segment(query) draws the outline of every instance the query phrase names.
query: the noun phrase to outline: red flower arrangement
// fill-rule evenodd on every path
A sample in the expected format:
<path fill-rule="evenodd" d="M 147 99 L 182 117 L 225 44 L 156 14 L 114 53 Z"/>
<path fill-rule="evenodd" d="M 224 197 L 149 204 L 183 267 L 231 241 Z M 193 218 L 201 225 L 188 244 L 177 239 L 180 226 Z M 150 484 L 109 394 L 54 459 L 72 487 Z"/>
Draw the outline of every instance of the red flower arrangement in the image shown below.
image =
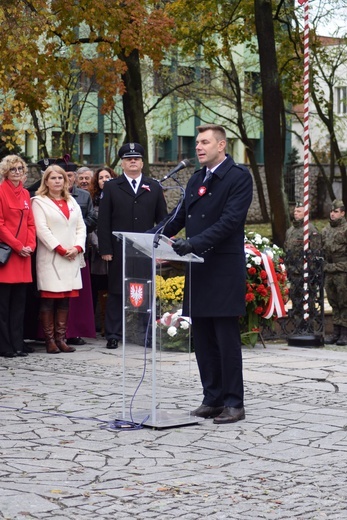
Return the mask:
<path fill-rule="evenodd" d="M 243 344 L 255 345 L 257 341 L 262 320 L 269 320 L 273 322 L 278 318 L 284 316 L 286 312 L 284 306 L 288 298 L 287 276 L 285 266 L 283 260 L 283 250 L 275 245 L 270 246 L 270 241 L 266 238 L 254 232 L 248 232 L 245 238 L 245 249 L 247 274 L 246 283 L 246 293 L 245 297 L 247 315 L 240 318 L 241 334 Z"/>

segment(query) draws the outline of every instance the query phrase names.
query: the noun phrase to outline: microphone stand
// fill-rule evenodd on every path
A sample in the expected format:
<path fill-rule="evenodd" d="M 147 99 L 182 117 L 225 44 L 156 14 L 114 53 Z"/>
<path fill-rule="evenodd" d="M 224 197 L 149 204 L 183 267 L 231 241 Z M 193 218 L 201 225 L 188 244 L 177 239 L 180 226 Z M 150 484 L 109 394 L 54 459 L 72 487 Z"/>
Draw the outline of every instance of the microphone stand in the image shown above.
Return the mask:
<path fill-rule="evenodd" d="M 164 233 L 165 228 L 168 224 L 174 220 L 178 212 L 181 208 L 185 199 L 186 194 L 185 189 L 182 185 L 176 178 L 174 175 L 170 178 L 173 179 L 177 186 L 170 186 L 164 189 L 172 190 L 179 189 L 180 191 L 180 198 L 178 203 L 174 212 L 171 216 L 167 221 L 165 221 L 164 225 L 157 230 L 154 237 L 153 244 L 154 247 L 157 248 L 160 240 L 159 235 Z M 160 186 L 164 188 L 161 182 L 159 182 Z"/>

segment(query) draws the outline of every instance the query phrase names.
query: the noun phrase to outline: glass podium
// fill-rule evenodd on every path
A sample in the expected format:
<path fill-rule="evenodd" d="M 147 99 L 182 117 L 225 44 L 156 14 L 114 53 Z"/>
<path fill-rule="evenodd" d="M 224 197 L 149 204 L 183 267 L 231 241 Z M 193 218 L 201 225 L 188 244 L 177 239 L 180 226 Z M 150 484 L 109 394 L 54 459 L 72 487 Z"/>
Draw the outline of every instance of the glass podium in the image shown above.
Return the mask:
<path fill-rule="evenodd" d="M 188 281 L 191 262 L 203 262 L 202 258 L 192 254 L 179 257 L 172 248 L 172 241 L 163 235 L 144 233 L 116 232 L 112 232 L 122 243 L 123 289 L 122 383 L 122 399 L 118 419 L 153 428 L 164 428 L 198 423 L 201 419 L 190 415 L 190 395 L 193 391 L 191 369 L 192 346 L 190 312 L 190 287 L 185 288 L 185 308 L 189 309 L 188 316 L 182 316 L 184 272 L 179 272 L 179 276 L 169 276 L 173 265 L 182 267 L 188 265 Z M 180 367 L 178 350 L 184 353 Z"/>

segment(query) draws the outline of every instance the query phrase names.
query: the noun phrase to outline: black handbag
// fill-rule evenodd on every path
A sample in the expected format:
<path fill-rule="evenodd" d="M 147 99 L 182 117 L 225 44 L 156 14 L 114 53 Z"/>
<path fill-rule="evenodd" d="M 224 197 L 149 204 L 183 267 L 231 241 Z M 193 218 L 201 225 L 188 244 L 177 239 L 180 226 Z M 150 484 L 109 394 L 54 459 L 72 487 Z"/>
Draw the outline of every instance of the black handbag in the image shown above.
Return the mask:
<path fill-rule="evenodd" d="M 11 255 L 12 251 L 11 247 L 7 244 L 3 243 L 0 243 L 0 265 L 5 265 L 8 261 Z"/>
<path fill-rule="evenodd" d="M 0 266 L 6 265 L 11 255 L 12 251 L 12 249 L 8 244 L 0 242 Z M 15 237 L 17 237 L 19 232 L 22 221 L 23 216 L 23 212 L 22 210 L 19 226 L 16 234 Z"/>

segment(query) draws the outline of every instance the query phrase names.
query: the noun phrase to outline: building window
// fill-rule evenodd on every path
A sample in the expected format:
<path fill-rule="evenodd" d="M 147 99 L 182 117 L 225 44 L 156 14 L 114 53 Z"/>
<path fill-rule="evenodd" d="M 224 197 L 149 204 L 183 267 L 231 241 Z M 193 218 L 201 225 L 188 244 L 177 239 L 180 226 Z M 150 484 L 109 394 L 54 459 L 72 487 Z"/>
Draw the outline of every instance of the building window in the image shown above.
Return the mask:
<path fill-rule="evenodd" d="M 84 92 L 97 92 L 98 90 L 98 86 L 96 81 L 95 76 L 89 76 L 84 72 L 80 72 L 77 82 L 77 88 L 78 88 Z"/>
<path fill-rule="evenodd" d="M 153 77 L 153 81 L 154 93 L 157 96 L 165 95 L 168 91 L 170 87 L 170 68 L 167 66 L 160 66 L 159 70 L 154 71 Z"/>
<path fill-rule="evenodd" d="M 91 143 L 92 139 L 92 135 L 88 133 L 83 133 L 79 135 L 79 161 L 82 163 L 86 164 L 92 162 L 92 145 Z"/>
<path fill-rule="evenodd" d="M 260 72 L 246 71 L 244 75 L 245 91 L 246 93 L 252 97 L 259 94 L 261 90 L 261 85 Z"/>
<path fill-rule="evenodd" d="M 112 164 L 117 158 L 117 146 L 120 141 L 121 143 L 121 138 L 123 137 L 119 134 L 107 133 L 105 133 L 105 145 L 104 143 L 105 151 L 105 158 L 106 164 Z"/>
<path fill-rule="evenodd" d="M 347 112 L 347 88 L 346 86 L 344 87 L 337 87 L 336 90 L 336 110 L 337 114 L 346 114 Z"/>
<path fill-rule="evenodd" d="M 52 151 L 51 153 L 52 157 L 60 157 L 61 155 L 61 150 L 62 144 L 61 139 L 62 135 L 61 132 L 53 131 L 52 132 Z"/>
<path fill-rule="evenodd" d="M 187 158 L 195 157 L 195 137 L 183 136 L 179 136 L 178 139 L 178 155 L 177 160 L 179 161 L 184 159 Z"/>

